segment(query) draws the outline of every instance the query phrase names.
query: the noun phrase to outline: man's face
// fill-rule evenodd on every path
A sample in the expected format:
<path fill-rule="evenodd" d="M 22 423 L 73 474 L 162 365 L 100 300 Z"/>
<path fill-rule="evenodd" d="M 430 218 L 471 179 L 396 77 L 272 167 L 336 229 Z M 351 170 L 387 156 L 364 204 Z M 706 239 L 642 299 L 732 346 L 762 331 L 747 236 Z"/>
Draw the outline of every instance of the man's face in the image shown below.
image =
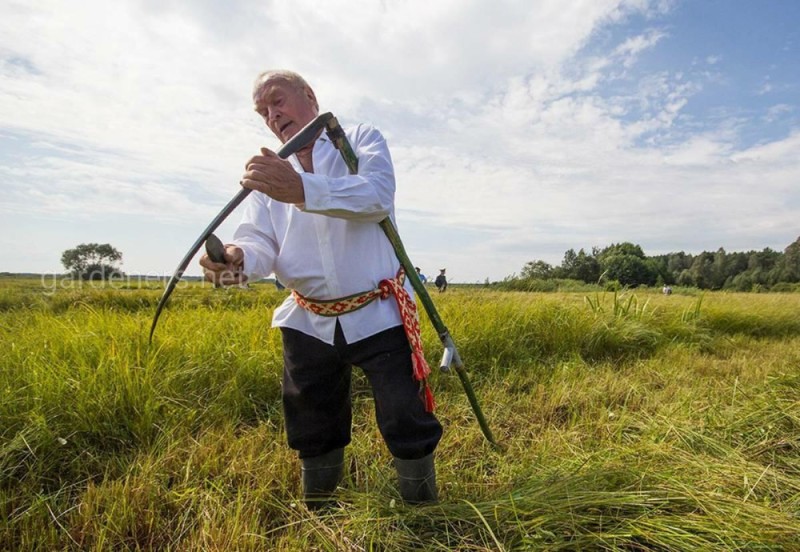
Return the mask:
<path fill-rule="evenodd" d="M 255 110 L 264 118 L 265 122 L 272 132 L 284 143 L 297 133 L 318 114 L 318 106 L 313 91 L 307 88 L 304 89 L 293 84 L 282 80 L 266 80 L 256 91 L 254 95 Z"/>

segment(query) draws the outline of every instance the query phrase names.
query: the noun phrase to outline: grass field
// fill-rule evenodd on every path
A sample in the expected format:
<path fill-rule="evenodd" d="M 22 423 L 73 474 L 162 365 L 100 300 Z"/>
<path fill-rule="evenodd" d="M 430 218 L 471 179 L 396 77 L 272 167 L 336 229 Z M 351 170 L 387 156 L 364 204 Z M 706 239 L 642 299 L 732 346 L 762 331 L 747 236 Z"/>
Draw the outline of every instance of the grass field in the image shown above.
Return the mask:
<path fill-rule="evenodd" d="M 299 462 L 285 444 L 280 406 L 280 335 L 268 329 L 272 308 L 286 296 L 267 285 L 247 289 L 215 290 L 195 284 L 178 288 L 149 347 L 146 339 L 161 285 L 106 288 L 47 286 L 36 280 L 2 279 L 0 287 L 0 550 L 800 550 L 800 294 L 679 293 L 666 297 L 653 290 L 618 293 L 506 293 L 454 287 L 434 299 L 459 348 L 490 425 L 505 450 L 495 451 L 482 437 L 456 375 L 434 374 L 433 381 L 445 434 L 437 453 L 440 505 L 408 508 L 398 499 L 390 457 L 375 427 L 369 390 L 361 376 L 354 379 L 354 439 L 347 451 L 347 474 L 337 507 L 315 515 L 300 502 Z M 424 322 L 423 339 L 432 366 L 442 351 L 431 327 Z"/>

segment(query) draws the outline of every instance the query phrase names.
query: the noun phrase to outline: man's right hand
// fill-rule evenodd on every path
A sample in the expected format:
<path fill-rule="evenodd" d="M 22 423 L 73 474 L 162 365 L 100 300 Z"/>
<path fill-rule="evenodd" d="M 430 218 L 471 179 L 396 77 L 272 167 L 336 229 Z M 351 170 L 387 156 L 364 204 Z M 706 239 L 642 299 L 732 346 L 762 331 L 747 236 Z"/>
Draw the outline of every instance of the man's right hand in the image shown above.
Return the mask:
<path fill-rule="evenodd" d="M 243 250 L 238 246 L 227 244 L 225 247 L 225 263 L 217 263 L 213 261 L 205 253 L 200 259 L 199 263 L 203 268 L 204 275 L 206 280 L 213 283 L 217 286 L 237 285 L 247 281 L 247 277 L 243 273 L 243 265 L 244 257 Z"/>

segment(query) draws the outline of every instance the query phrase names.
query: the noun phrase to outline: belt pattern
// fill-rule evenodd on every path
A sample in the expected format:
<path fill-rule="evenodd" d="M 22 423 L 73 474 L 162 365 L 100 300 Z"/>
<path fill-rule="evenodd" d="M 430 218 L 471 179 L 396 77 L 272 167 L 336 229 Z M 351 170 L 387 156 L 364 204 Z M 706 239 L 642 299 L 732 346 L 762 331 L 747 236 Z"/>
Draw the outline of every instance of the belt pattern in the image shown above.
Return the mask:
<path fill-rule="evenodd" d="M 294 289 L 292 293 L 298 306 L 317 315 L 331 317 L 346 314 L 360 309 L 377 299 L 386 299 L 390 296 L 394 296 L 402 319 L 404 329 L 412 351 L 412 364 L 414 377 L 420 384 L 420 396 L 427 412 L 432 412 L 435 407 L 435 401 L 427 380 L 430 373 L 430 369 L 425 359 L 421 340 L 419 318 L 417 308 L 409 293 L 404 289 L 405 271 L 401 266 L 395 278 L 380 280 L 378 288 L 369 291 L 331 300 L 316 300 L 305 297 Z"/>

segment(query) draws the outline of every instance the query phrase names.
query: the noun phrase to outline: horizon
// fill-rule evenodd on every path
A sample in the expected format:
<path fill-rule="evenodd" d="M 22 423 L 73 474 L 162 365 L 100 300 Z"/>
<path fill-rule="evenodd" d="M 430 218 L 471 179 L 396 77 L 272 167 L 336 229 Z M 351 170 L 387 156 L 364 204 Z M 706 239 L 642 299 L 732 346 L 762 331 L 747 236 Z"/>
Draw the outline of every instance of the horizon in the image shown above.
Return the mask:
<path fill-rule="evenodd" d="M 645 258 L 683 254 L 693 257 L 708 253 L 715 253 L 721 249 L 728 255 L 763 252 L 769 250 L 783 254 L 790 244 L 780 249 L 774 249 L 767 247 L 742 251 L 733 251 L 720 247 L 713 250 L 706 250 L 695 253 L 688 252 L 681 250 L 672 250 L 668 252 L 655 255 L 649 255 L 644 250 Z M 147 273 L 125 272 L 120 265 L 121 277 L 112 277 L 98 282 L 102 282 L 134 279 L 143 279 L 147 281 L 168 281 L 172 276 L 174 272 L 162 273 Z M 68 278 L 70 272 L 65 269 L 59 272 L 20 272 L 0 271 L 0 277 L 38 277 L 42 278 L 51 277 L 62 277 L 68 280 L 85 282 L 90 284 L 98 281 Z M 469 281 L 451 280 L 448 275 L 448 283 L 455 285 L 473 285 L 484 284 L 486 280 L 482 281 Z M 274 275 L 247 282 L 251 284 L 260 283 L 272 283 L 277 280 Z M 183 274 L 179 280 L 204 281 L 203 275 L 189 275 Z M 504 276 L 500 279 L 490 280 L 491 283 L 497 283 L 508 277 L 519 277 L 515 272 Z M 425 273 L 425 271 L 421 271 L 427 278 L 427 284 L 432 286 L 434 276 Z M 592 245 L 592 248 L 579 248 L 574 252 L 584 251 L 593 256 L 591 252 L 593 247 L 601 247 Z M 560 267 L 563 263 L 552 264 L 553 268 Z M 792 243 L 800 240 L 799 235 Z M 609 244 L 600 248 L 611 246 L 617 244 Z M 627 242 L 637 246 L 636 242 Z"/>

